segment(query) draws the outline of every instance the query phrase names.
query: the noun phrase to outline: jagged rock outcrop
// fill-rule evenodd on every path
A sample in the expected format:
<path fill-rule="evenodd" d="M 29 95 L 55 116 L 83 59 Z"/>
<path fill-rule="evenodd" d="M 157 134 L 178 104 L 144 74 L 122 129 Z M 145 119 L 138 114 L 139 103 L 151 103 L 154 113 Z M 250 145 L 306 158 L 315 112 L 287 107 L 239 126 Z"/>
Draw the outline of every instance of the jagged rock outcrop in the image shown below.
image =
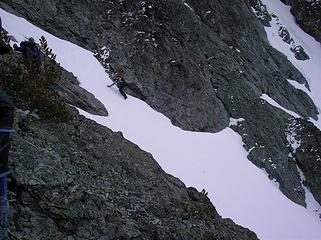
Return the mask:
<path fill-rule="evenodd" d="M 321 144 L 321 131 L 312 124 L 312 123 L 302 119 L 294 119 L 290 121 L 286 132 L 288 141 L 294 158 L 298 163 L 298 165 L 303 172 L 305 176 L 305 180 L 304 184 L 308 186 L 315 198 L 319 203 L 321 205 Z"/>
<path fill-rule="evenodd" d="M 271 27 L 271 21 L 274 20 L 276 24 L 279 28 L 278 33 L 282 40 L 288 44 L 289 44 L 289 48 L 293 53 L 296 59 L 304 61 L 310 59 L 309 55 L 307 54 L 302 46 L 295 42 L 287 28 L 283 26 L 283 25 L 280 21 L 278 16 L 273 13 L 270 14 L 267 9 L 265 4 L 263 4 L 261 0 L 255 0 L 257 1 L 252 1 L 252 3 L 253 9 L 257 18 L 263 25 L 267 27 Z"/>
<path fill-rule="evenodd" d="M 304 194 L 295 162 L 290 159 L 284 133 L 290 116 L 260 98 L 261 94 L 267 94 L 282 106 L 297 113 L 306 118 L 317 118 L 317 109 L 307 94 L 294 88 L 286 79 L 289 78 L 308 85 L 302 74 L 289 63 L 285 56 L 274 49 L 268 44 L 263 27 L 256 19 L 248 1 L 189 0 L 183 1 L 170 0 L 122 1 L 115 0 L 90 2 L 83 0 L 66 2 L 51 0 L 45 6 L 40 0 L 5 0 L 0 3 L 7 10 L 21 14 L 31 21 L 49 32 L 96 52 L 98 57 L 110 72 L 123 71 L 130 86 L 128 91 L 144 100 L 154 108 L 168 116 L 174 124 L 188 130 L 216 132 L 228 126 L 230 117 L 246 119 L 233 129 L 241 134 L 246 149 L 252 149 L 248 158 L 260 168 L 265 168 L 271 178 L 276 178 L 284 194 L 297 203 L 305 205 Z"/>
<path fill-rule="evenodd" d="M 67 71 L 63 69 L 61 78 L 57 85 L 56 84 L 55 89 L 60 96 L 68 103 L 74 106 L 82 109 L 92 114 L 104 116 L 108 116 L 108 112 L 103 104 L 95 98 L 95 96 L 79 86 L 81 84 L 76 77 L 72 73 Z"/>
<path fill-rule="evenodd" d="M 115 133 L 77 114 L 75 108 L 72 112 L 72 120 L 67 123 L 43 120 L 37 113 L 17 109 L 15 120 L 15 132 L 12 136 L 11 162 L 10 163 L 14 178 L 9 182 L 9 196 L 10 202 L 9 231 L 11 239 L 66 239 L 70 240 L 89 239 L 198 239 L 257 239 L 256 234 L 245 228 L 239 226 L 229 219 L 221 219 L 205 193 L 200 193 L 192 187 L 188 188 L 176 178 L 164 172 L 150 154 L 143 151 L 134 144 L 124 139 L 121 133 Z M 1 86 L 15 93 L 19 90 L 8 86 L 19 83 L 14 78 L 27 81 L 24 88 L 28 89 L 28 84 L 34 84 L 27 73 L 33 77 L 40 76 L 42 81 L 47 81 L 50 76 L 48 59 L 43 56 L 40 68 L 32 69 L 33 65 L 18 53 L 14 52 L 8 55 L 0 57 Z M 57 66 L 62 72 L 54 88 L 65 101 L 95 114 L 107 114 L 105 107 L 91 94 L 79 86 L 79 82 L 72 74 Z M 27 106 L 21 97 L 19 104 Z M 27 91 L 32 97 L 34 93 Z"/>
<path fill-rule="evenodd" d="M 261 2 L 263 1 L 257 1 L 253 0 L 249 2 L 252 6 L 255 12 L 255 14 L 258 19 L 263 25 L 267 27 L 271 27 L 271 25 L 270 23 L 272 19 L 271 16 L 267 10 L 266 5 Z"/>
<path fill-rule="evenodd" d="M 319 0 L 280 0 L 284 3 L 288 5 L 291 5 L 291 13 L 294 15 L 297 22 L 304 31 L 308 33 L 312 36 L 318 41 L 321 42 L 321 1 Z"/>
<path fill-rule="evenodd" d="M 11 163 L 16 181 L 16 191 L 11 191 L 10 216 L 10 233 L 18 239 L 66 239 L 70 240 L 91 239 L 95 240 L 128 239 L 227 239 L 258 239 L 254 233 L 233 223 L 230 219 L 222 219 L 206 196 L 193 188 L 188 188 L 178 179 L 165 173 L 149 153 L 144 152 L 136 145 L 123 138 L 122 133 L 116 133 L 77 114 L 70 124 L 40 121 L 27 114 L 16 122 L 16 132 L 12 137 Z"/>

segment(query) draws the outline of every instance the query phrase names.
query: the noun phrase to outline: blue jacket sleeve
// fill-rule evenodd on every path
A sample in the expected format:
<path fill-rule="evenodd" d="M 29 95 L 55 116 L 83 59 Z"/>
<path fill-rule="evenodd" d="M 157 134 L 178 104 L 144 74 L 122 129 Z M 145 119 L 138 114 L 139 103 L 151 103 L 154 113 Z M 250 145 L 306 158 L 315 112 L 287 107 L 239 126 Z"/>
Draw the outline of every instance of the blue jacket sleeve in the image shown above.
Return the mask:
<path fill-rule="evenodd" d="M 114 79 L 113 82 L 110 86 L 109 84 L 108 87 L 110 87 L 116 84 L 117 83 Z"/>

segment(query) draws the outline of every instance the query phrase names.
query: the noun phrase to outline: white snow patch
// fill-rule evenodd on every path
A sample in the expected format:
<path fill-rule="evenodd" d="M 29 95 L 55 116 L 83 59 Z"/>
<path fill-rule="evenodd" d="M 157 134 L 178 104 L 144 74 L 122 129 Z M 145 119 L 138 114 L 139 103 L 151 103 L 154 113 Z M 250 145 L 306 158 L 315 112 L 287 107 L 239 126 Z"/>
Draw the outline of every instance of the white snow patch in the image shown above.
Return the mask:
<path fill-rule="evenodd" d="M 311 93 L 304 84 L 298 83 L 297 81 L 289 79 L 287 79 L 288 82 L 297 89 L 301 90 L 306 93 L 311 97 L 310 95 Z"/>
<path fill-rule="evenodd" d="M 302 186 L 305 192 L 305 200 L 307 205 L 307 209 L 318 218 L 321 220 L 321 208 L 320 204 L 316 201 L 313 195 L 309 189 L 303 184 L 306 179 L 305 178 L 304 174 L 301 169 L 297 167 L 298 171 L 300 175 L 301 181 Z"/>
<path fill-rule="evenodd" d="M 272 182 L 277 189 L 280 189 L 280 185 L 276 179 L 274 178 L 273 177 Z"/>
<path fill-rule="evenodd" d="M 263 99 L 273 106 L 274 106 L 280 109 L 296 118 L 300 118 L 300 116 L 298 114 L 283 107 L 279 104 L 266 94 L 261 94 L 263 95 L 259 98 Z"/>
<path fill-rule="evenodd" d="M 100 55 L 101 60 L 105 63 L 106 63 L 110 56 L 110 50 L 106 47 L 104 45 L 104 47 L 100 49 L 103 51 Z"/>
<path fill-rule="evenodd" d="M 295 123 L 291 123 L 287 128 L 286 132 L 285 132 L 287 140 L 293 150 L 293 153 L 296 153 L 297 149 L 301 146 L 301 141 L 297 136 L 296 132 L 295 131 Z M 292 154 L 290 153 L 288 154 L 292 156 Z"/>
<path fill-rule="evenodd" d="M 297 149 L 301 146 L 301 141 L 296 139 L 296 136 L 294 132 L 290 133 L 289 132 L 286 136 L 288 141 L 290 144 L 292 148 L 294 153 L 296 153 Z"/>
<path fill-rule="evenodd" d="M 194 12 L 194 9 L 184 0 L 183 1 L 184 5 L 190 9 L 190 10 Z"/>
<path fill-rule="evenodd" d="M 238 119 L 230 118 L 230 121 L 229 126 L 237 126 L 239 122 L 245 121 L 245 119 L 241 118 Z"/>
<path fill-rule="evenodd" d="M 247 153 L 242 146 L 241 137 L 229 128 L 215 134 L 184 131 L 172 125 L 169 119 L 152 109 L 144 102 L 130 96 L 125 102 L 116 89 L 107 88 L 106 83 L 111 81 L 103 68 L 90 52 L 66 41 L 57 38 L 45 32 L 22 19 L 4 11 L 0 10 L 4 28 L 8 30 L 18 41 L 24 40 L 24 36 L 32 36 L 39 39 L 42 34 L 46 37 L 49 45 L 57 55 L 57 59 L 64 68 L 74 73 L 78 78 L 84 88 L 91 92 L 105 105 L 109 112 L 109 117 L 96 116 L 80 111 L 84 115 L 110 128 L 114 131 L 122 131 L 125 137 L 138 145 L 143 149 L 152 153 L 154 157 L 165 171 L 178 177 L 187 185 L 207 190 L 210 198 L 216 208 L 221 215 L 232 219 L 237 223 L 255 231 L 260 239 L 321 239 L 321 223 L 316 219 L 304 208 L 294 203 L 288 199 L 277 189 L 273 185 L 263 172 L 247 160 Z"/>
<path fill-rule="evenodd" d="M 248 154 L 257 147 L 254 146 L 252 147 L 248 150 Z"/>

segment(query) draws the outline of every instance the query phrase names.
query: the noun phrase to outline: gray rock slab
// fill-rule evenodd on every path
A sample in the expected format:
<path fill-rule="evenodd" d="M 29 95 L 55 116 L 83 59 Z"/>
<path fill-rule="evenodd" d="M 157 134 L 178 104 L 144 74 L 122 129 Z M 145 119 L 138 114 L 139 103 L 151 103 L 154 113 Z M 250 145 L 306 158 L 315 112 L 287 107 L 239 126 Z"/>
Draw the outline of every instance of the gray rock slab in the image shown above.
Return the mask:
<path fill-rule="evenodd" d="M 222 219 L 217 212 L 205 194 L 199 192 L 194 188 L 188 188 L 178 179 L 165 173 L 153 158 L 151 154 L 143 151 L 136 145 L 125 139 L 120 132 L 114 132 L 81 116 L 76 116 L 70 124 L 61 124 L 44 122 L 27 116 L 16 122 L 16 133 L 12 135 L 11 164 L 16 181 L 10 193 L 10 232 L 19 239 L 147 239 L 257 239 L 256 235 L 248 229 L 238 226 L 229 219 Z"/>

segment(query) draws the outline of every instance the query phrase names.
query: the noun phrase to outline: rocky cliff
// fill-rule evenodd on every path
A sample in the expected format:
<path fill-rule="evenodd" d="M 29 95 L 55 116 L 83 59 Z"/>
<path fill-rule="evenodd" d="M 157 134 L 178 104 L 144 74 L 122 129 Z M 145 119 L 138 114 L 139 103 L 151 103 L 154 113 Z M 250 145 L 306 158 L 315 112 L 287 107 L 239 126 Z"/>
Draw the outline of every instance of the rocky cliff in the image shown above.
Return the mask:
<path fill-rule="evenodd" d="M 297 22 L 301 27 L 301 28 L 312 36 L 318 41 L 321 42 L 321 1 L 319 0 L 282 0 L 282 2 L 291 6 L 291 12 L 295 17 Z"/>
<path fill-rule="evenodd" d="M 64 239 L 73 240 L 90 239 L 94 240 L 131 239 L 257 239 L 255 233 L 237 225 L 229 219 L 222 219 L 208 198 L 205 191 L 201 193 L 192 187 L 188 188 L 178 179 L 164 172 L 150 154 L 143 151 L 136 145 L 124 139 L 121 133 L 116 133 L 92 121 L 78 115 L 77 110 L 73 109 L 71 118 L 66 122 L 57 121 L 57 118 L 47 120 L 42 118 L 43 108 L 33 111 L 17 109 L 15 119 L 15 132 L 12 136 L 11 162 L 10 163 L 14 178 L 9 181 L 10 216 L 9 227 L 10 239 Z M 35 72 L 20 54 L 14 53 L 6 56 L 0 56 L 0 85 L 14 96 L 18 107 L 24 108 L 32 106 L 23 100 L 32 99 L 23 97 L 25 92 L 31 96 L 35 96 L 30 87 L 38 78 L 42 81 L 47 81 L 46 62 L 42 63 L 42 69 Z M 106 108 L 92 95 L 80 87 L 76 78 L 70 73 L 61 68 L 62 73 L 54 88 L 65 102 L 84 109 L 95 114 L 107 115 Z M 20 89 L 18 81 L 22 82 L 24 89 Z"/>
<path fill-rule="evenodd" d="M 17 182 L 15 186 L 16 190 L 11 191 L 13 201 L 10 205 L 10 228 L 12 239 L 64 239 L 73 240 L 90 239 L 94 240 L 131 239 L 257 239 L 254 233 L 233 223 L 230 219 L 222 219 L 218 214 L 208 198 L 203 194 L 192 188 L 188 188 L 178 179 L 165 173 L 151 156 L 132 143 L 123 138 L 122 133 L 115 133 L 83 117 L 76 115 L 73 121 L 68 124 L 60 124 L 38 120 L 31 115 L 26 115 L 18 121 L 12 143 L 12 164 Z"/>
<path fill-rule="evenodd" d="M 164 0 L 126 1 L 120 0 L 98 1 L 66 1 L 50 0 L 44 4 L 39 0 L 3 0 L 0 6 L 10 11 L 21 15 L 42 28 L 56 35 L 93 51 L 109 73 L 116 71 L 123 72 L 129 85 L 129 92 L 145 101 L 154 108 L 169 117 L 174 124 L 186 130 L 216 132 L 228 126 L 231 118 L 245 119 L 232 128 L 242 136 L 245 148 L 249 151 L 248 159 L 259 167 L 265 169 L 271 178 L 276 179 L 280 185 L 280 189 L 287 197 L 300 204 L 305 206 L 305 198 L 298 167 L 305 168 L 297 162 L 287 139 L 287 132 L 294 118 L 261 98 L 264 93 L 284 107 L 298 114 L 303 118 L 317 118 L 318 111 L 306 93 L 293 87 L 286 79 L 291 79 L 308 86 L 307 82 L 300 72 L 288 61 L 286 57 L 268 44 L 263 27 L 253 10 L 258 1 L 181 0 Z M 317 186 L 318 177 L 307 177 L 312 185 Z M 304 172 L 309 175 L 312 165 L 308 165 Z M 267 18 L 271 18 L 268 13 L 263 13 Z"/>
<path fill-rule="evenodd" d="M 291 149 L 294 160 L 297 161 L 298 166 L 303 172 L 305 176 L 303 179 L 305 185 L 309 187 L 313 193 L 316 200 L 320 203 L 321 201 L 321 190 L 320 186 L 321 182 L 321 150 L 320 146 L 321 142 L 321 131 L 317 128 L 311 123 L 302 119 L 292 119 L 286 132 L 289 144 L 289 148 Z"/>
<path fill-rule="evenodd" d="M 44 5 L 38 0 L 4 0 L 0 5 L 6 9 L 22 15 L 39 26 L 54 34 L 94 51 L 109 72 L 120 71 L 124 73 L 129 84 L 129 91 L 169 117 L 174 124 L 188 130 L 216 132 L 228 126 L 231 118 L 244 118 L 243 122 L 233 129 L 242 136 L 246 149 L 253 149 L 247 158 L 259 167 L 266 169 L 271 179 L 275 179 L 279 182 L 281 191 L 292 200 L 304 206 L 304 194 L 296 164 L 289 156 L 285 132 L 290 116 L 261 99 L 262 94 L 266 94 L 284 107 L 297 113 L 304 118 L 317 118 L 317 110 L 310 98 L 303 92 L 294 88 L 286 79 L 292 79 L 300 83 L 308 84 L 300 72 L 289 63 L 286 57 L 271 47 L 267 42 L 264 30 L 251 8 L 252 1 L 198 1 L 194 0 L 178 1 L 170 0 L 158 1 L 154 0 L 142 1 L 101 1 L 89 2 L 84 0 L 64 2 L 53 0 Z"/>

